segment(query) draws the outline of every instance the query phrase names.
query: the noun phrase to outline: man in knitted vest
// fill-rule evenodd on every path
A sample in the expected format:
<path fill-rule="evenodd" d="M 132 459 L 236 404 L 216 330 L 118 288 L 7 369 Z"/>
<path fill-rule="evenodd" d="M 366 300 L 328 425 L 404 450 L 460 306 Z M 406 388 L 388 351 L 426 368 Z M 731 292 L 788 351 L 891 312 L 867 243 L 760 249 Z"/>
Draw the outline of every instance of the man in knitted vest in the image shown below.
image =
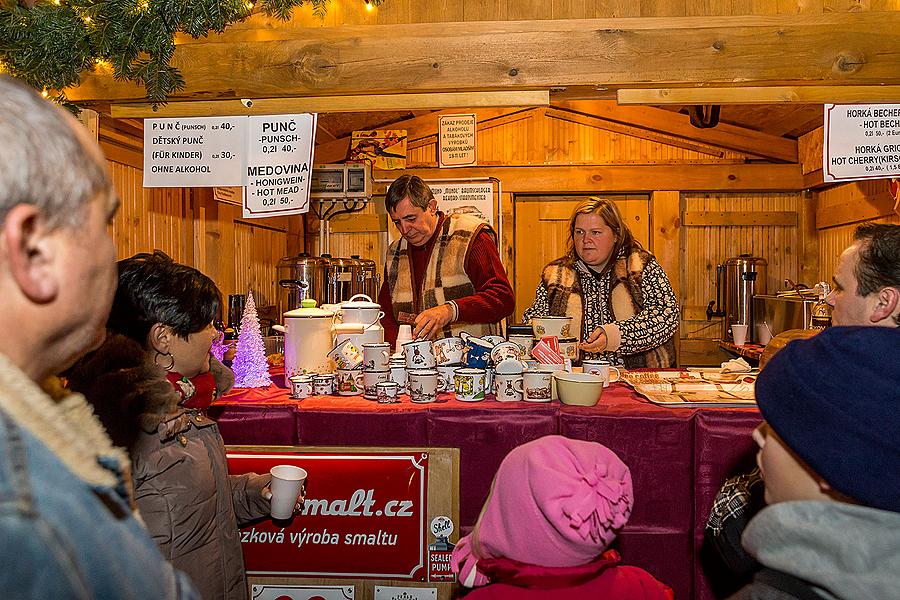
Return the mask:
<path fill-rule="evenodd" d="M 437 202 L 427 184 L 417 176 L 403 175 L 393 182 L 386 195 L 386 209 L 402 236 L 388 248 L 384 280 L 378 299 L 385 313 L 382 323 L 387 341 L 395 343 L 400 322 L 413 325 L 413 337 L 431 339 L 456 335 L 463 330 L 478 337 L 497 332 L 497 322 L 513 313 L 514 294 L 496 248 L 496 234 L 490 226 L 474 216 L 463 214 L 445 214 L 437 210 Z"/>

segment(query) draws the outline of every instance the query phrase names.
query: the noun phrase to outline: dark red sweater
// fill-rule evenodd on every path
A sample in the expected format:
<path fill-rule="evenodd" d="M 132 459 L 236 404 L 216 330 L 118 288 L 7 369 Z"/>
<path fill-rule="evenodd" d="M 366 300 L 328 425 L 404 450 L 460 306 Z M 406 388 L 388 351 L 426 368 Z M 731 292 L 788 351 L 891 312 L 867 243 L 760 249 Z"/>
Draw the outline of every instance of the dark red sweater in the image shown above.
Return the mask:
<path fill-rule="evenodd" d="M 547 600 L 572 599 L 661 600 L 673 600 L 674 595 L 671 589 L 658 581 L 645 571 L 637 567 L 619 565 L 620 557 L 616 551 L 608 550 L 593 562 L 576 567 L 560 568 L 544 567 L 516 562 L 509 559 L 480 559 L 477 568 L 490 578 L 491 584 L 474 590 L 466 596 L 467 600 Z"/>
<path fill-rule="evenodd" d="M 491 323 L 498 322 L 513 313 L 515 301 L 514 293 L 502 264 L 494 242 L 488 233 L 481 231 L 471 242 L 465 265 L 465 271 L 476 291 L 474 295 L 455 300 L 459 310 L 458 323 Z M 433 235 L 425 245 L 417 247 L 409 244 L 409 249 L 413 274 L 413 286 L 416 291 L 421 288 L 427 265 L 445 218 L 443 213 L 439 213 L 440 217 Z M 393 313 L 392 302 L 385 272 L 383 283 L 378 296 L 378 302 L 385 314 L 382 323 L 386 342 L 395 343 L 399 327 Z"/>

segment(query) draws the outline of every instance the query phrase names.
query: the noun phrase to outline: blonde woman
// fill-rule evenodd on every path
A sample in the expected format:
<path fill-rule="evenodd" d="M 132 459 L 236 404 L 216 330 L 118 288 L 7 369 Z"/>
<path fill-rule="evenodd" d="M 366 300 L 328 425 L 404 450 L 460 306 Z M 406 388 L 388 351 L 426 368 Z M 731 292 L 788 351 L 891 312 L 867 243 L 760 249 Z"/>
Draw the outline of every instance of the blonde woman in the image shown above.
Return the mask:
<path fill-rule="evenodd" d="M 648 253 L 634 237 L 613 201 L 592 196 L 576 207 L 570 221 L 570 237 L 566 254 L 544 267 L 533 304 L 524 312 L 525 320 L 545 316 L 572 316 L 571 330 L 583 340 L 580 346 L 587 358 L 608 358 L 615 364 L 623 364 L 628 368 L 663 368 L 676 366 L 674 337 L 679 326 L 679 306 L 667 276 L 652 254 Z"/>

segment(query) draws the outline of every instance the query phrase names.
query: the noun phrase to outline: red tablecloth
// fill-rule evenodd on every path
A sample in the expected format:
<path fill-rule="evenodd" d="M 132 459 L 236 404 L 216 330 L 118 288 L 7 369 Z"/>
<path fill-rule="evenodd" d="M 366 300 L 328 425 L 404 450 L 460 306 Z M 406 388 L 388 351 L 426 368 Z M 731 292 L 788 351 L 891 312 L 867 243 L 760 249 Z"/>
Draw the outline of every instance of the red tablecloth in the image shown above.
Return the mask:
<path fill-rule="evenodd" d="M 616 452 L 631 468 L 636 501 L 632 516 L 616 542 L 627 563 L 643 567 L 675 590 L 677 598 L 713 598 L 704 564 L 700 559 L 704 526 L 713 497 L 728 476 L 752 461 L 754 445 L 749 434 L 761 419 L 755 408 L 674 408 L 657 406 L 639 397 L 626 384 L 612 383 L 596 407 L 574 407 L 551 403 L 500 403 L 491 399 L 477 403 L 459 402 L 447 393 L 431 404 L 411 404 L 405 395 L 401 404 L 383 405 L 359 397 L 317 396 L 301 400 L 290 399 L 281 377 L 273 377 L 276 384 L 266 389 L 236 390 L 217 401 L 211 412 L 216 416 L 227 444 L 460 447 L 460 515 L 462 528 L 472 527 L 487 496 L 494 473 L 505 455 L 516 446 L 544 435 L 558 433 L 569 437 L 601 442 Z"/>

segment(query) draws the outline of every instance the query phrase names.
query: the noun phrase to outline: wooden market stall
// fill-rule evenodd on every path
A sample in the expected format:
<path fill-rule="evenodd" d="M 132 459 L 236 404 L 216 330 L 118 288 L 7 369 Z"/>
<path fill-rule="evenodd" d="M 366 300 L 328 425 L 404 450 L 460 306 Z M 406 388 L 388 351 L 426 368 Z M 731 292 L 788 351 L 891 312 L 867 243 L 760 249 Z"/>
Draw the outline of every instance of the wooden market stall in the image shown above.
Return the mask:
<path fill-rule="evenodd" d="M 68 93 L 71 99 L 100 110 L 98 131 L 124 201 L 114 229 L 121 256 L 158 247 L 212 275 L 226 293 L 255 292 L 262 306 L 284 307 L 273 273 L 278 258 L 305 250 L 315 253 L 316 218 L 241 220 L 237 207 L 215 201 L 209 189 L 142 189 L 141 118 L 145 116 L 226 115 L 313 111 L 320 113 L 315 160 L 320 164 L 344 161 L 352 130 L 385 127 L 408 130 L 408 170 L 428 180 L 451 176 L 464 181 L 492 177 L 499 182 L 502 254 L 517 295 L 516 318 L 531 302 L 539 267 L 562 252 L 565 219 L 577 198 L 600 193 L 619 198 L 635 230 L 665 268 L 683 306 L 680 355 L 682 364 L 707 364 L 722 358 L 703 310 L 715 293 L 715 264 L 745 251 L 769 260 L 768 289 L 778 289 L 785 278 L 810 284 L 829 277 L 835 260 L 858 221 L 898 221 L 885 180 L 825 187 L 821 177 L 822 102 L 888 101 L 897 98 L 896 27 L 900 14 L 891 3 L 785 2 L 711 3 L 701 9 L 687 2 L 647 1 L 630 3 L 466 1 L 423 3 L 390 0 L 373 12 L 350 0 L 333 4 L 323 23 L 303 8 L 286 24 L 259 15 L 207 39 L 180 38 L 173 63 L 183 71 L 188 87 L 156 111 L 142 101 L 143 89 L 97 72 Z M 438 114 L 474 112 L 478 120 L 478 168 L 436 170 L 435 144 Z M 332 254 L 380 259 L 391 236 L 386 219 L 354 215 L 333 222 Z M 688 107 L 722 105 L 717 127 L 692 127 Z M 376 180 L 389 181 L 402 172 L 376 172 Z M 363 213 L 384 212 L 375 201 Z M 542 244 L 518 244 L 538 234 Z M 239 98 L 256 99 L 252 108 L 244 107 Z"/>
<path fill-rule="evenodd" d="M 323 22 L 304 7 L 284 24 L 259 14 L 206 39 L 179 38 L 173 62 L 183 73 L 188 87 L 157 108 L 145 102 L 143 89 L 98 71 L 68 92 L 69 98 L 92 109 L 83 116 L 106 152 L 123 205 L 112 228 L 120 256 L 158 248 L 212 276 L 225 294 L 252 292 L 275 319 L 286 303 L 275 272 L 279 257 L 317 251 L 321 222 L 311 213 L 299 218 L 243 219 L 239 205 L 216 199 L 211 189 L 143 189 L 142 118 L 318 112 L 315 163 L 346 161 L 353 130 L 404 129 L 409 137 L 405 170 L 376 170 L 373 200 L 360 212 L 329 221 L 331 254 L 358 255 L 380 263 L 396 232 L 384 213 L 382 198 L 389 181 L 405 172 L 427 180 L 493 181 L 502 258 L 516 293 L 515 320 L 530 305 L 541 267 L 564 252 L 567 220 L 576 201 L 594 194 L 616 199 L 635 233 L 664 267 L 682 306 L 679 364 L 716 365 L 729 356 L 718 347 L 721 325 L 705 315 L 708 302 L 716 296 L 716 265 L 745 252 L 768 260 L 766 287 L 773 292 L 787 279 L 808 284 L 830 279 L 838 256 L 861 221 L 900 223 L 896 199 L 886 179 L 830 185 L 822 181 L 823 103 L 900 102 L 900 3 L 892 1 L 774 0 L 689 2 L 670 0 L 610 1 L 390 0 L 371 12 L 361 0 L 334 0 Z M 460 446 L 448 432 L 470 427 L 460 416 L 466 409 L 480 420 L 461 454 L 462 516 L 472 524 L 496 466 L 509 448 L 544 433 L 589 434 L 608 444 L 614 430 L 638 469 L 673 472 L 685 500 L 677 507 L 655 497 L 642 509 L 630 542 L 688 556 L 690 565 L 672 567 L 682 597 L 712 598 L 699 561 L 695 563 L 711 498 L 725 476 L 752 447 L 748 434 L 760 417 L 753 409 L 689 414 L 648 405 L 618 389 L 613 414 L 554 408 L 480 418 L 499 407 L 439 406 L 377 415 L 366 401 L 336 407 L 327 399 L 294 406 L 283 389 L 271 397 L 225 403 L 222 427 L 227 439 L 250 443 L 353 445 L 364 431 L 374 446 Z M 460 113 L 477 115 L 477 167 L 437 168 L 438 116 Z M 673 463 L 648 460 L 643 435 L 672 451 Z M 679 526 L 666 546 L 654 539 L 671 521 Z M 647 407 L 660 422 L 647 434 Z M 261 439 L 279 427 L 283 438 Z M 644 480 L 649 499 L 657 482 Z"/>

